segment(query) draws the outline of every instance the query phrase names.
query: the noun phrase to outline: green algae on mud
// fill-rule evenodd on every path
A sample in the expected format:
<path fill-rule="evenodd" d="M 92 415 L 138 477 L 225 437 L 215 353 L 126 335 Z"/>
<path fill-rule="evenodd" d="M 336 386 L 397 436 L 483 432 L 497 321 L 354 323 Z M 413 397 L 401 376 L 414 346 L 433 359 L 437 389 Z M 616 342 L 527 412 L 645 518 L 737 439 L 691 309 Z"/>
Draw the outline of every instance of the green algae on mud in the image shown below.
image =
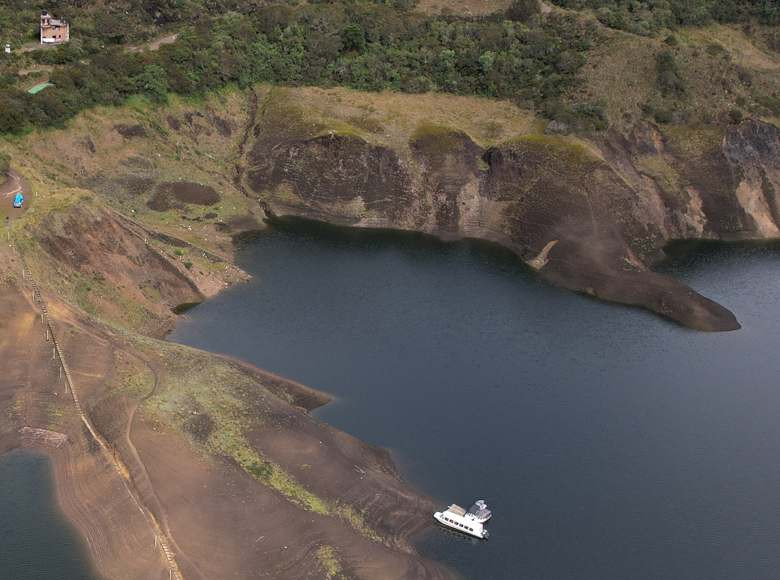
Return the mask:
<path fill-rule="evenodd" d="M 270 391 L 263 383 L 263 379 L 234 362 L 215 355 L 172 343 L 136 336 L 131 340 L 149 356 L 156 358 L 160 377 L 157 391 L 141 403 L 151 419 L 188 436 L 193 445 L 204 453 L 204 457 L 212 456 L 225 458 L 233 462 L 260 483 L 280 493 L 290 502 L 316 514 L 336 517 L 346 522 L 363 537 L 390 546 L 391 542 L 383 537 L 368 524 L 360 509 L 338 500 L 323 498 L 306 487 L 280 465 L 268 458 L 251 438 L 251 434 L 266 422 L 274 420 L 276 401 L 283 393 Z"/>

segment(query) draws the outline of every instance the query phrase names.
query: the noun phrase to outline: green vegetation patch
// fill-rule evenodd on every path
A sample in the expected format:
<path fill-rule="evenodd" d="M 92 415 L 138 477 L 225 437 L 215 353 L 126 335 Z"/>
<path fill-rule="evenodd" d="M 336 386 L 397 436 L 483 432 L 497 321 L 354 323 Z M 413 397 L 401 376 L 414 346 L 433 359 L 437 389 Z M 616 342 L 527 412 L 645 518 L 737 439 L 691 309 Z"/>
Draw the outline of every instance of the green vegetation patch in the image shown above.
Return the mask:
<path fill-rule="evenodd" d="M 130 338 L 135 345 L 161 363 L 160 384 L 157 393 L 144 402 L 144 410 L 151 418 L 189 437 L 195 446 L 210 454 L 229 458 L 260 483 L 278 492 L 295 504 L 314 513 L 341 518 L 362 535 L 370 540 L 387 544 L 385 540 L 366 523 L 363 515 L 352 506 L 324 499 L 311 492 L 280 466 L 266 457 L 249 442 L 248 434 L 262 423 L 271 411 L 269 399 L 276 397 L 264 389 L 257 379 L 218 357 L 187 347 L 135 335 Z"/>
<path fill-rule="evenodd" d="M 411 145 L 417 150 L 428 155 L 443 155 L 449 153 L 455 153 L 463 150 L 469 143 L 473 143 L 468 135 L 462 131 L 454 128 L 428 123 L 423 123 L 416 128 L 410 140 Z"/>
<path fill-rule="evenodd" d="M 673 167 L 660 155 L 643 155 L 633 160 L 640 170 L 647 175 L 653 178 L 661 189 L 668 194 L 672 194 L 680 191 L 681 187 L 681 179 L 677 170 Z"/>
<path fill-rule="evenodd" d="M 259 139 L 272 139 L 282 142 L 294 140 L 312 138 L 326 129 L 322 122 L 309 111 L 305 110 L 302 106 L 295 103 L 292 93 L 287 88 L 272 89 L 262 103 L 260 112 L 263 131 L 260 135 Z"/>
<path fill-rule="evenodd" d="M 721 147 L 724 136 L 723 128 L 702 126 L 675 125 L 664 127 L 663 132 L 667 146 L 673 154 L 686 160 L 693 159 L 717 152 Z"/>
<path fill-rule="evenodd" d="M 312 108 L 307 108 L 297 101 L 295 92 L 285 88 L 273 88 L 262 104 L 260 125 L 263 130 L 257 140 L 269 143 L 284 143 L 296 141 L 303 141 L 325 137 L 336 137 L 364 142 L 370 139 L 370 133 L 344 120 L 324 116 Z"/>
<path fill-rule="evenodd" d="M 327 503 L 306 489 L 281 467 L 270 461 L 251 445 L 247 436 L 248 431 L 262 421 L 263 412 L 268 410 L 263 400 L 270 395 L 257 384 L 256 380 L 218 358 L 186 348 L 155 341 L 155 350 L 164 354 L 165 368 L 158 393 L 143 404 L 146 410 L 156 419 L 181 432 L 193 434 L 194 417 L 209 417 L 199 422 L 208 424 L 208 433 L 203 437 L 193 437 L 193 441 L 212 454 L 229 458 L 260 482 L 277 491 L 299 506 L 319 514 L 328 514 L 332 511 Z"/>
<path fill-rule="evenodd" d="M 501 147 L 507 148 L 517 153 L 538 156 L 549 162 L 561 165 L 569 171 L 588 169 L 603 163 L 602 159 L 580 141 L 574 138 L 554 135 L 530 134 L 517 137 L 504 143 Z"/>
<path fill-rule="evenodd" d="M 330 579 L 342 577 L 343 569 L 339 560 L 335 548 L 329 545 L 323 545 L 317 549 L 316 556 L 322 567 L 326 578 Z"/>
<path fill-rule="evenodd" d="M 550 0 L 556 5 L 567 8 L 592 10 L 601 23 L 609 27 L 643 35 L 652 35 L 664 29 L 675 28 L 682 26 L 700 26 L 715 22 L 733 23 L 755 21 L 770 25 L 780 24 L 780 5 L 772 0 Z"/>

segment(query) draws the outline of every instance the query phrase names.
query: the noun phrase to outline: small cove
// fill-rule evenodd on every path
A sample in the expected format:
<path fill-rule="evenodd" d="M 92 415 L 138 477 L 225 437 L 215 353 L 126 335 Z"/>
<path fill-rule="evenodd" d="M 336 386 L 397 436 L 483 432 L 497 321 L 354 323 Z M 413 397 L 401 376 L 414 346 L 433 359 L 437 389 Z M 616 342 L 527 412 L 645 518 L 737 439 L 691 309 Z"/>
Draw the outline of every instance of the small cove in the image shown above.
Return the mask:
<path fill-rule="evenodd" d="M 407 480 L 444 503 L 485 498 L 495 511 L 489 542 L 469 541 L 435 529 L 422 540 L 421 552 L 449 564 L 469 578 L 622 579 L 773 579 L 780 564 L 780 358 L 775 354 L 780 340 L 780 252 L 768 248 L 707 246 L 681 255 L 663 267 L 736 313 L 745 328 L 735 333 L 705 334 L 686 330 L 639 310 L 605 304 L 550 287 L 538 281 L 506 251 L 471 242 L 443 243 L 417 235 L 341 230 L 298 222 L 263 233 L 239 253 L 239 264 L 255 277 L 190 311 L 170 339 L 234 356 L 336 395 L 336 401 L 317 411 L 318 417 L 362 439 L 391 449 Z"/>
<path fill-rule="evenodd" d="M 18 580 L 96 580 L 97 576 L 93 573 L 82 539 L 62 515 L 57 505 L 52 477 L 50 461 L 45 455 L 25 450 L 16 450 L 0 457 L 0 561 L 0 578 Z"/>

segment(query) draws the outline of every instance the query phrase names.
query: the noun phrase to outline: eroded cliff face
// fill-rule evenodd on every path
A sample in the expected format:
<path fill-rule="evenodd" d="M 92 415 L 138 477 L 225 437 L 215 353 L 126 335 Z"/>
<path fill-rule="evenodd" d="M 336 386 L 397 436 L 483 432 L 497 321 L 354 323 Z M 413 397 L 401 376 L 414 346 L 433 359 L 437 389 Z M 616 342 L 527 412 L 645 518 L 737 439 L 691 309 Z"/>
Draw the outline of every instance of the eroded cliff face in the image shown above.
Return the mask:
<path fill-rule="evenodd" d="M 629 134 L 613 133 L 592 141 L 553 135 L 524 135 L 484 149 L 461 130 L 422 124 L 402 150 L 376 143 L 357 132 L 330 130 L 322 124 L 300 124 L 273 108 L 257 120 L 244 185 L 277 216 L 302 216 L 348 226 L 416 230 L 447 238 L 472 237 L 498 242 L 510 248 L 551 283 L 611 301 L 642 306 L 695 329 L 715 331 L 740 328 L 734 314 L 671 278 L 649 270 L 664 255 L 663 248 L 669 241 L 684 239 L 759 240 L 779 236 L 780 129 L 753 119 L 725 131 L 706 129 L 664 134 L 650 124 L 639 125 Z"/>
<path fill-rule="evenodd" d="M 508 104 L 436 95 L 369 95 L 341 90 L 259 88 L 248 100 L 242 92 L 219 97 L 200 113 L 184 102 L 163 112 L 111 111 L 104 116 L 82 117 L 66 130 L 26 139 L 13 156 L 31 182 L 28 209 L 8 229 L 46 296 L 90 417 L 132 470 L 139 496 L 164 522 L 188 576 L 249 575 L 261 567 L 277 578 L 322 574 L 322 554 L 335 548 L 346 575 L 361 577 L 448 577 L 448 570 L 414 555 L 407 538 L 428 521 L 432 504 L 403 485 L 385 454 L 315 421 L 300 408 L 311 393 L 274 376 L 235 368 L 234 363 L 125 332 L 159 335 L 172 323 L 171 306 L 208 297 L 244 275 L 231 265 L 230 236 L 259 227 L 257 199 L 269 214 L 304 216 L 346 226 L 415 230 L 446 238 L 473 237 L 497 242 L 511 249 L 551 283 L 613 301 L 642 306 L 694 328 L 720 331 L 739 327 L 733 314 L 673 279 L 651 271 L 669 241 L 681 239 L 760 240 L 779 236 L 780 129 L 755 120 L 727 129 L 638 126 L 626 133 L 613 132 L 590 140 L 541 134 L 538 120 Z M 18 362 L 0 384 L 0 410 L 13 419 L 0 432 L 0 450 L 18 445 L 21 424 L 59 430 L 78 442 L 56 463 L 62 471 L 64 509 L 86 535 L 101 570 L 124 569 L 128 577 L 149 578 L 161 566 L 146 522 L 128 523 L 126 513 L 140 514 L 130 503 L 116 509 L 118 481 L 93 452 L 67 396 L 50 391 L 58 372 L 48 363 L 51 349 L 37 326 L 35 303 L 6 309 L 4 357 Z M 9 246 L 0 253 L 0 302 L 16 303 L 19 292 L 30 294 L 16 255 Z M 116 528 L 117 516 L 133 532 L 97 543 L 102 530 Z M 142 130 L 116 129 L 120 114 L 127 127 L 141 126 Z M 235 416 L 245 421 L 236 440 Z M 99 320 L 126 329 L 120 334 Z"/>
<path fill-rule="evenodd" d="M 175 319 L 173 311 L 179 305 L 197 303 L 215 294 L 229 283 L 248 278 L 241 270 L 217 256 L 193 247 L 183 240 L 157 232 L 87 197 L 77 203 L 43 215 L 40 221 L 28 227 L 29 242 L 23 242 L 28 263 L 41 283 L 94 317 L 153 335 L 162 335 L 171 328 Z M 191 261 L 182 262 L 177 254 L 188 257 Z"/>

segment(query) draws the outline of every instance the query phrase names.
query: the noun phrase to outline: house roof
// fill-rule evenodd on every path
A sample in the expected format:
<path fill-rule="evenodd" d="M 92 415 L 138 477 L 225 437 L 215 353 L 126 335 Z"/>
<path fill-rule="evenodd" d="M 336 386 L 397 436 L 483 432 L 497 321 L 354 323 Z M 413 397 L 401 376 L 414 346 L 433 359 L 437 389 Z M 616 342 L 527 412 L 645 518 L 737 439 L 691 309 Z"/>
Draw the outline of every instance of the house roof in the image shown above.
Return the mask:
<path fill-rule="evenodd" d="M 34 95 L 53 85 L 52 83 L 48 82 L 44 82 L 36 85 L 26 91 L 30 94 Z"/>

